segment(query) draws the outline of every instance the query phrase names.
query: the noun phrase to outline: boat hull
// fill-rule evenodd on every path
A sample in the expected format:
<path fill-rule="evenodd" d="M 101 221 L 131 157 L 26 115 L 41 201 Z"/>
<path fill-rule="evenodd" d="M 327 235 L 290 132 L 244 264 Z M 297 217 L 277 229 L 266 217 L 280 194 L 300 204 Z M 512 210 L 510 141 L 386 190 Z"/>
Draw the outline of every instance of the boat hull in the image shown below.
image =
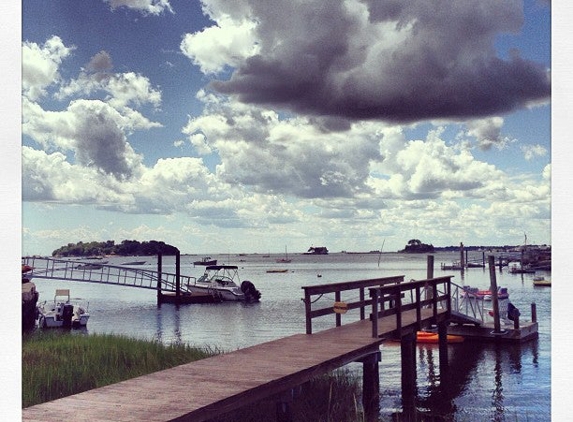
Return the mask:
<path fill-rule="evenodd" d="M 224 301 L 245 301 L 245 295 L 237 289 L 232 290 L 223 288 L 215 288 L 210 285 L 206 286 L 203 286 L 199 284 L 195 284 L 188 287 L 189 291 L 193 294 L 209 294 L 213 296 L 217 297 Z"/>

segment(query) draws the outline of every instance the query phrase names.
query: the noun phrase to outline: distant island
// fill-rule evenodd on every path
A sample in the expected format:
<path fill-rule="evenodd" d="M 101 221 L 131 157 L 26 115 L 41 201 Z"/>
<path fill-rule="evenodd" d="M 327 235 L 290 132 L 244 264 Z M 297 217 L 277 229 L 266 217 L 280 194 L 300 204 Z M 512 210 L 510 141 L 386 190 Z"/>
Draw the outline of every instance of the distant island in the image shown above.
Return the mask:
<path fill-rule="evenodd" d="M 433 253 L 435 250 L 433 244 L 426 244 L 417 239 L 410 239 L 408 243 L 403 250 L 399 251 L 405 253 Z"/>
<path fill-rule="evenodd" d="M 153 240 L 140 242 L 135 240 L 123 240 L 120 244 L 116 244 L 112 239 L 104 242 L 96 242 L 98 241 L 86 242 L 70 243 L 57 249 L 52 252 L 52 256 L 57 257 L 92 257 L 109 255 L 132 256 L 148 256 L 160 254 L 167 255 L 174 255 L 179 252 L 178 248 L 160 241 Z"/>

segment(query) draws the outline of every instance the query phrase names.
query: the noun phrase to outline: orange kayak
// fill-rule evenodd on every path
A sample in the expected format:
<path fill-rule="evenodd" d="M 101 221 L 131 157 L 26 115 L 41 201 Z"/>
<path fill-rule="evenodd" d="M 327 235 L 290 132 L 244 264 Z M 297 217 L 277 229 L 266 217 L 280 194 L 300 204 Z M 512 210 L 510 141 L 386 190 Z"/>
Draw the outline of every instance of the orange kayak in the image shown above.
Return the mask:
<path fill-rule="evenodd" d="M 438 333 L 421 331 L 417 331 L 417 343 L 432 343 L 437 344 L 439 341 L 439 337 Z M 464 341 L 464 337 L 460 336 L 452 335 L 447 335 L 447 343 L 460 343 Z"/>

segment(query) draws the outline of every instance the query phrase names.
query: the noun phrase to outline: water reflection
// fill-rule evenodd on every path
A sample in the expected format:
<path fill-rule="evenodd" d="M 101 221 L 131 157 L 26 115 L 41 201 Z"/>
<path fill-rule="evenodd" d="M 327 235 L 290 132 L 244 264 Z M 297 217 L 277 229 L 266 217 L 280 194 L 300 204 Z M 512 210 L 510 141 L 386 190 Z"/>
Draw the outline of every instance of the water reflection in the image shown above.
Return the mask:
<path fill-rule="evenodd" d="M 180 306 L 175 304 L 159 304 L 156 309 L 156 328 L 155 338 L 158 342 L 165 343 L 169 343 L 182 344 L 183 342 L 181 327 L 181 323 Z M 165 338 L 165 334 L 173 329 L 173 338 Z M 167 323 L 168 327 L 164 327 L 163 323 L 165 316 L 172 321 Z"/>

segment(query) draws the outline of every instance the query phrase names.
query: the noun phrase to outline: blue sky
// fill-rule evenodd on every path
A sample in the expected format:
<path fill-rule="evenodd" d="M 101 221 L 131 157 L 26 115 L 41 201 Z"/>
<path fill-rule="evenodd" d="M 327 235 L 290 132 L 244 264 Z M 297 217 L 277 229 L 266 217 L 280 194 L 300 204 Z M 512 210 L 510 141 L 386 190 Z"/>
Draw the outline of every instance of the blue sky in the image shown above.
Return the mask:
<path fill-rule="evenodd" d="M 326 246 L 332 251 L 377 249 L 385 241 L 385 250 L 400 250 L 412 237 L 436 245 L 517 245 L 524 241 L 551 244 L 551 9 L 548 0 L 471 0 L 440 6 L 437 1 L 276 1 L 63 0 L 46 2 L 26 0 L 22 3 L 22 221 L 24 254 L 47 254 L 69 242 L 134 239 L 166 241 L 185 253 L 258 252 L 304 251 L 311 246 Z"/>

